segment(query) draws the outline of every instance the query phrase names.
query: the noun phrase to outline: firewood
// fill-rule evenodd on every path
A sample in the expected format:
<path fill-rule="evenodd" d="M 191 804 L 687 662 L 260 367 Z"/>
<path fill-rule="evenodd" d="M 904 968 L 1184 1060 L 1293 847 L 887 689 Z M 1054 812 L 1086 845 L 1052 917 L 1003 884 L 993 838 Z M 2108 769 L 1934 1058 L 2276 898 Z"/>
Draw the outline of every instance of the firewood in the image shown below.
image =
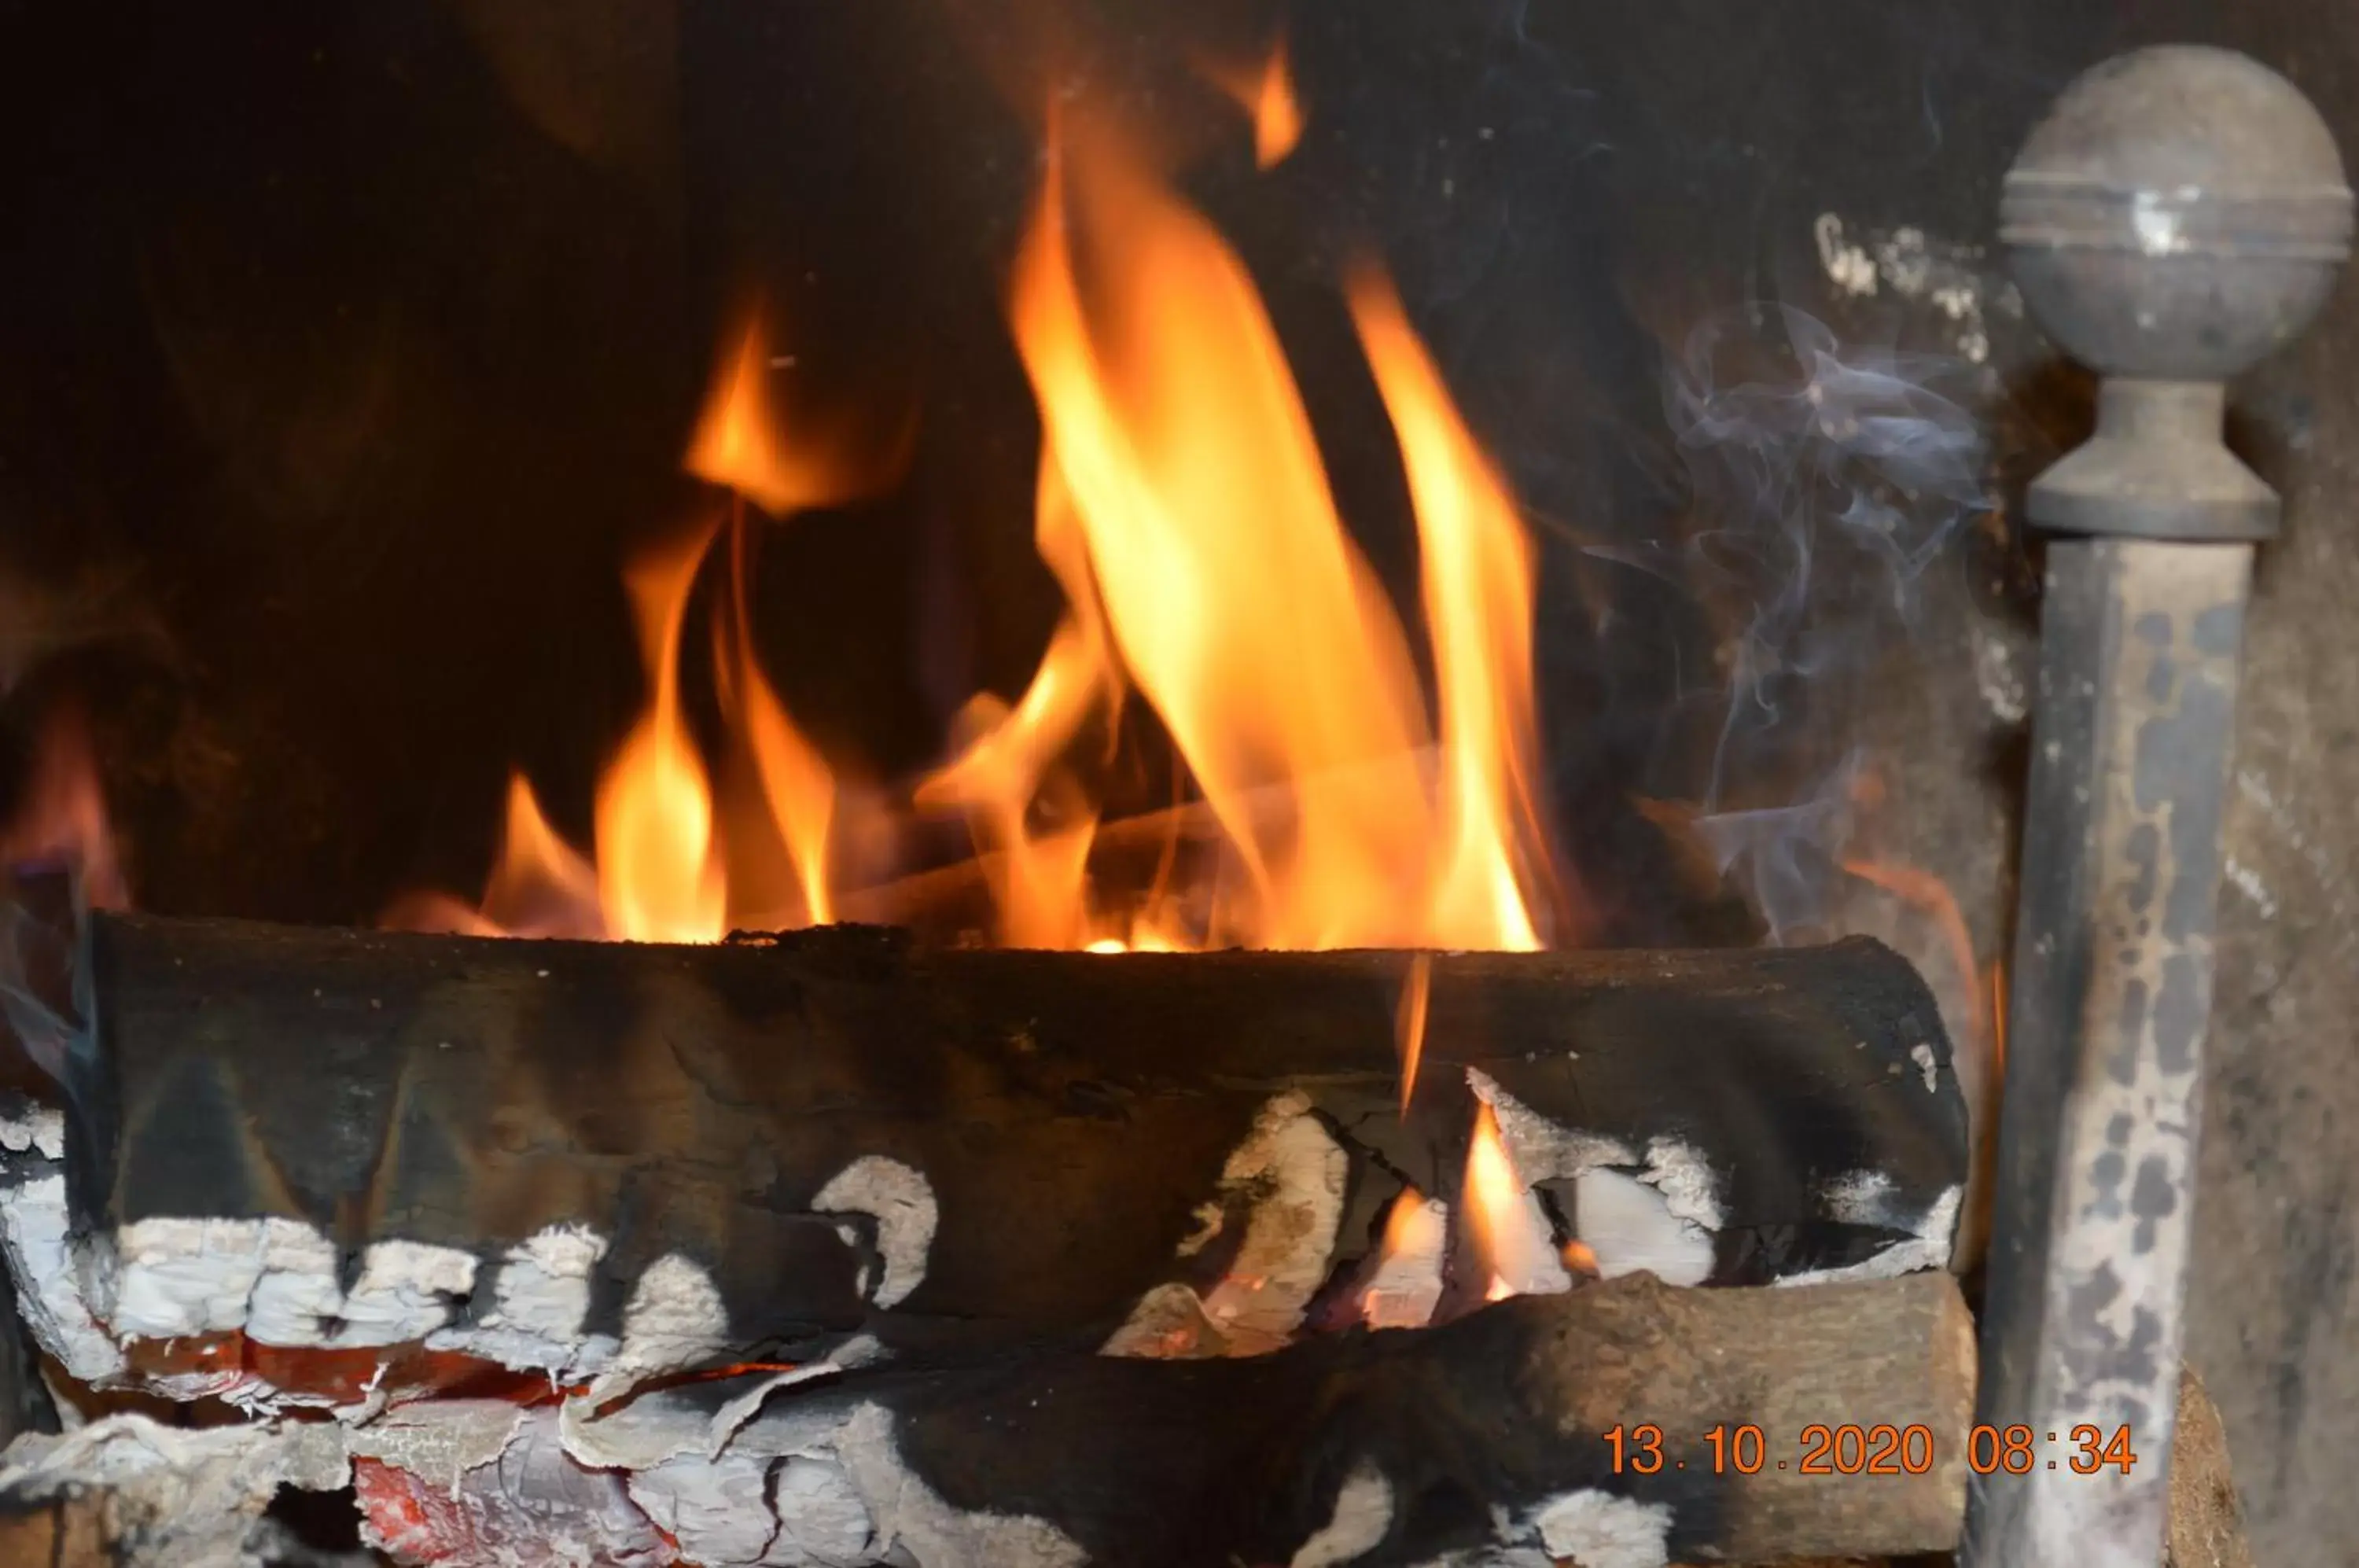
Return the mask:
<path fill-rule="evenodd" d="M 1770 1290 L 1671 1290 L 1645 1276 L 1496 1304 L 1444 1327 L 1317 1337 L 1266 1357 L 1162 1363 L 1056 1353 L 883 1366 L 778 1391 L 748 1420 L 742 1382 L 647 1395 L 636 1413 L 672 1453 L 632 1476 L 631 1488 L 699 1562 L 734 1562 L 723 1542 L 696 1540 L 698 1520 L 762 1539 L 774 1521 L 718 1506 L 784 1460 L 796 1465 L 802 1518 L 780 1506 L 781 1540 L 834 1561 L 885 1562 L 897 1545 L 921 1563 L 1028 1564 L 1377 1563 L 1567 1559 L 1592 1568 L 1659 1568 L 1668 1562 L 1751 1563 L 1948 1551 L 1962 1519 L 1974 1362 L 1972 1323 L 1951 1277 L 1940 1271 L 1897 1280 Z M 1830 1474 L 1804 1473 L 1820 1426 L 1840 1433 L 1888 1426 L 1911 1436 L 1878 1464 L 1885 1438 L 1828 1443 Z"/>
<path fill-rule="evenodd" d="M 1419 1083 L 1403 1117 L 1393 1016 L 1410 955 L 1394 953 L 1130 954 L 924 950 L 893 932 L 844 927 L 707 948 L 440 937 L 103 915 L 91 921 L 83 976 L 96 1010 L 93 1047 L 75 1053 L 67 1146 L 73 1227 L 116 1246 L 115 1300 L 97 1304 L 118 1337 L 179 1342 L 234 1329 L 264 1343 L 344 1346 L 430 1342 L 558 1374 L 606 1368 L 612 1381 L 712 1356 L 813 1357 L 858 1331 L 893 1345 L 1107 1339 L 1158 1290 L 1194 1291 L 1238 1349 L 1266 1348 L 1334 1304 L 1405 1182 L 1454 1203 L 1478 1097 L 1490 1103 L 1517 1168 L 1564 1234 L 1635 1204 L 1692 1245 L 1693 1284 L 1901 1271 L 1941 1260 L 1965 1176 L 1965 1116 L 1932 998 L 1903 960 L 1865 940 L 1793 951 L 1436 955 Z"/>
<path fill-rule="evenodd" d="M 2252 1557 L 2244 1534 L 2242 1510 L 2232 1471 L 2224 1428 L 2218 1411 L 2191 1366 L 2182 1367 L 2172 1446 L 2167 1568 L 2252 1568 Z"/>

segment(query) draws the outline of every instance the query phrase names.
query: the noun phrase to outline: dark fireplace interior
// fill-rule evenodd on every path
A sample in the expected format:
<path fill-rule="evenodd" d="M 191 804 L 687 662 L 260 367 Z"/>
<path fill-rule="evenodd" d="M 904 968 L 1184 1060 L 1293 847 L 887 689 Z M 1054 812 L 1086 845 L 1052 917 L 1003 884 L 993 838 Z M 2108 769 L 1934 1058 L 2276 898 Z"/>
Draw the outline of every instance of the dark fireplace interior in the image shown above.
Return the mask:
<path fill-rule="evenodd" d="M 2020 519 L 2024 484 L 2087 433 L 2093 387 L 2029 323 L 1995 239 L 1998 181 L 2028 128 L 2071 78 L 2105 55 L 2158 40 L 2223 43 L 2285 72 L 2340 129 L 2359 111 L 2359 14 L 2296 0 L 1797 5 L 1391 0 L 901 0 L 553 6 L 504 0 L 174 6 L 125 4 L 7 12 L 0 182 L 12 218 L 0 260 L 0 838 L 17 905 L 38 910 L 62 865 L 93 877 L 83 766 L 103 793 L 106 903 L 153 914 L 353 927 L 411 923 L 422 893 L 474 905 L 493 870 L 517 772 L 569 844 L 592 842 L 601 773 L 650 701 L 624 570 L 650 549 L 716 523 L 734 549 L 758 666 L 853 799 L 891 803 L 892 831 L 842 837 L 850 913 L 973 939 L 971 909 L 886 898 L 974 853 L 963 820 L 901 805 L 953 749 L 970 698 L 1023 694 L 1066 604 L 1034 541 L 1042 417 L 1009 323 L 1010 274 L 1034 216 L 1050 114 L 1119 121 L 1243 262 L 1299 388 L 1339 512 L 1395 604 L 1417 599 L 1419 517 L 1344 279 L 1377 263 L 1533 540 L 1539 804 L 1564 891 L 1542 919 L 1552 947 L 1729 950 L 1879 937 L 1930 986 L 1977 1131 L 1986 1128 L 2038 648 L 2039 557 Z M 2304 342 L 2232 388 L 2231 442 L 2288 499 L 2285 536 L 2260 554 L 2230 808 L 2188 1351 L 2223 1419 L 2256 1562 L 2339 1562 L 2359 1517 L 2337 1461 L 2359 1438 L 2359 1181 L 2341 1136 L 2359 1109 L 2353 909 L 2359 783 L 2359 572 L 2340 530 L 2359 435 L 2359 317 L 2347 284 Z M 771 521 L 684 469 L 716 381 L 758 312 L 764 378 L 784 430 L 849 452 L 861 478 Z M 1183 768 L 1166 730 L 1133 703 L 1087 783 L 1110 819 L 1169 807 Z M 689 733 L 718 747 L 733 699 L 703 654 L 734 590 L 714 569 L 690 589 L 680 700 Z M 1228 81 L 1282 40 L 1300 139 L 1269 167 Z M 288 1507 L 288 1533 L 332 1537 L 350 1519 L 312 1500 Z"/>

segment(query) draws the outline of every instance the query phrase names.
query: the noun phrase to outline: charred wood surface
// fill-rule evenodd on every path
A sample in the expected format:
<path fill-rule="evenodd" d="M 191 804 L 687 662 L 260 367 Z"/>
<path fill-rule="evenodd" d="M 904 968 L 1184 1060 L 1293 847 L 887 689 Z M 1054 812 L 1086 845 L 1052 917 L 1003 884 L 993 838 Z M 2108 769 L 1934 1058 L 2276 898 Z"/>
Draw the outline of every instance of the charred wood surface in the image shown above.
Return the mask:
<path fill-rule="evenodd" d="M 897 1539 L 921 1562 L 1083 1562 L 1146 1568 L 1224 1563 L 1421 1563 L 1518 1550 L 1585 1563 L 1768 1563 L 1811 1556 L 1897 1554 L 1949 1550 L 1962 1521 L 1974 1365 L 1972 1320 L 1950 1275 L 1937 1272 L 1895 1280 L 1791 1289 L 1680 1291 L 1642 1276 L 1497 1304 L 1440 1329 L 1327 1336 L 1246 1361 L 1162 1362 L 1051 1355 L 918 1371 L 856 1372 L 833 1388 L 787 1389 L 734 1439 L 734 1454 L 830 1452 L 857 1483 L 879 1552 Z M 1863 1428 L 1923 1428 L 1921 1473 L 1805 1474 L 1809 1427 Z M 1707 1432 L 1746 1426 L 1763 1437 L 1757 1474 L 1715 1465 Z M 1020 1519 L 1042 1521 L 1081 1552 L 1009 1554 Z M 1641 1445 L 1625 1435 L 1643 1423 L 1661 1430 L 1660 1467 L 1640 1475 Z M 902 1501 L 915 1494 L 949 1505 L 921 1510 Z M 1622 1467 L 1606 1433 L 1625 1432 Z M 701 1391 L 716 1407 L 728 1388 Z"/>
<path fill-rule="evenodd" d="M 740 1345 L 869 1329 L 902 1342 L 1103 1331 L 1159 1282 L 1219 1278 L 1240 1225 L 1191 1252 L 1231 1158 L 1276 1095 L 1299 1094 L 1347 1159 L 1338 1256 L 1366 1252 L 1384 1206 L 1405 1181 L 1453 1200 L 1474 1105 L 1470 1068 L 1553 1127 L 1614 1143 L 1638 1161 L 1659 1138 L 1696 1150 L 1713 1174 L 1712 1283 L 1740 1284 L 1870 1258 L 1965 1180 L 1965 1117 L 1933 1002 L 1913 969 L 1871 941 L 1786 951 L 1435 955 L 1419 1082 L 1403 1119 L 1393 1021 L 1410 957 L 1388 953 L 1126 955 L 924 950 L 890 932 L 849 927 L 704 948 L 442 937 L 97 915 L 85 954 L 94 1040 L 74 1066 L 67 1160 L 77 1221 L 103 1229 L 162 1216 L 308 1220 L 347 1253 L 388 1237 L 495 1255 L 547 1225 L 585 1224 L 605 1237 L 591 1324 L 614 1332 L 632 1281 L 667 1253 L 697 1261 L 718 1284 Z M 919 1173 L 939 1221 L 892 1292 L 892 1237 L 817 1199 L 853 1163 L 877 1156 Z M 1856 1200 L 1863 1172 L 1884 1196 L 1872 1214 Z"/>

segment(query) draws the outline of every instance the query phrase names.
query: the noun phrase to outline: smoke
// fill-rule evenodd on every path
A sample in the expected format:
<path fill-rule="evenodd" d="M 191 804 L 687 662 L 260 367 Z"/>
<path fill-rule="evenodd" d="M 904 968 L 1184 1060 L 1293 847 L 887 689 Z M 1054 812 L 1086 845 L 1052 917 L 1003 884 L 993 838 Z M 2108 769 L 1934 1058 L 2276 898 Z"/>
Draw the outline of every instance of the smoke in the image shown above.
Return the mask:
<path fill-rule="evenodd" d="M 1872 783 L 1855 743 L 1871 681 L 1917 622 L 1919 583 L 1968 521 L 1987 508 L 1983 433 L 1966 401 L 1974 367 L 1956 359 L 1875 348 L 1843 349 L 1825 325 L 1796 309 L 1769 307 L 1717 316 L 1697 328 L 1666 375 L 1667 414 L 1693 500 L 1669 562 L 1716 629 L 1723 702 L 1704 771 L 1694 829 L 1724 876 L 1746 891 L 1776 940 L 1823 922 L 1839 862 Z"/>

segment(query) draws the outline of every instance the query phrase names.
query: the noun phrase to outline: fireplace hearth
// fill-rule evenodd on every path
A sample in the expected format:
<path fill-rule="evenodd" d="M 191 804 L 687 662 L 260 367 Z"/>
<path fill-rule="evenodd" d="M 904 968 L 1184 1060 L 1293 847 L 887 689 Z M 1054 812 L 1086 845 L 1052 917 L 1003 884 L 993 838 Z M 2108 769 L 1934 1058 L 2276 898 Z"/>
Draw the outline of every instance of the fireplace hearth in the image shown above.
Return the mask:
<path fill-rule="evenodd" d="M 2284 869 L 2238 842 L 2239 799 L 2288 818 L 2284 774 L 2234 767 L 2246 600 L 2264 648 L 2288 420 L 2227 379 L 2298 338 L 2334 290 L 2353 208 L 2314 71 L 2147 40 L 2062 13 L 1908 28 L 1540 7 L 917 0 L 740 11 L 635 0 L 562 20 L 495 0 L 399 0 L 226 31 L 175 16 L 56 22 L 57 168 L 20 170 L 29 244 L 1 262 L 0 408 L 0 1561 L 195 1564 L 1458 1565 L 2241 1563 L 2257 1399 L 2248 1367 L 2212 1407 L 2194 1376 L 2224 1258 L 2195 1228 L 2197 1172 L 2257 1158 L 2249 1117 L 2201 1128 L 2204 1075 L 2250 1084 L 2237 1019 L 2205 1066 L 2216 934 L 2283 895 Z"/>

